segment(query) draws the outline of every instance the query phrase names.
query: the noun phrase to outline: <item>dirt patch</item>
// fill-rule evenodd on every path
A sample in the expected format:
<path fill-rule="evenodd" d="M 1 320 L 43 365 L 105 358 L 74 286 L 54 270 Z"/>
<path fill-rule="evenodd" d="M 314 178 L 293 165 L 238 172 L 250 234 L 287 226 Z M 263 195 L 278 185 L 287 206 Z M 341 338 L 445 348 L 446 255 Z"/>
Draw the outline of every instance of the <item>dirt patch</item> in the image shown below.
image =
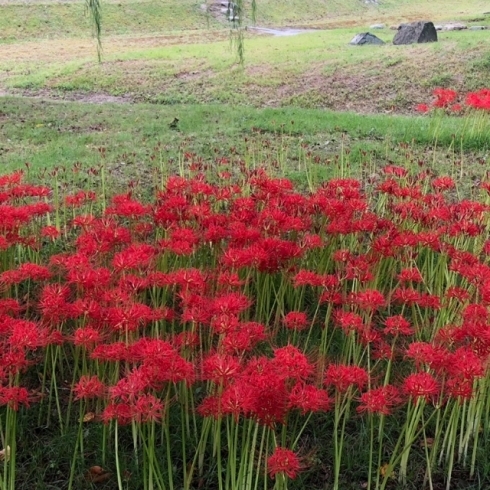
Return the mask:
<path fill-rule="evenodd" d="M 43 89 L 41 90 L 17 90 L 9 92 L 0 89 L 0 97 L 8 96 L 30 98 L 62 102 L 66 101 L 96 104 L 103 104 L 107 103 L 120 104 L 127 104 L 135 102 L 130 95 L 117 96 L 101 93 L 64 92 L 55 91 L 47 89 Z M 102 129 L 94 129 L 94 131 L 99 131 Z"/>
<path fill-rule="evenodd" d="M 87 38 L 66 38 L 61 41 L 54 39 L 5 44 L 0 44 L 0 62 L 18 62 L 38 64 L 40 62 L 61 62 L 85 60 L 96 60 L 96 46 L 94 40 Z M 197 30 L 193 32 L 178 33 L 163 35 L 131 36 L 121 36 L 103 37 L 103 57 L 111 57 L 149 48 L 161 48 L 166 46 L 186 44 L 200 44 L 228 40 L 230 32 L 223 30 L 205 31 Z"/>

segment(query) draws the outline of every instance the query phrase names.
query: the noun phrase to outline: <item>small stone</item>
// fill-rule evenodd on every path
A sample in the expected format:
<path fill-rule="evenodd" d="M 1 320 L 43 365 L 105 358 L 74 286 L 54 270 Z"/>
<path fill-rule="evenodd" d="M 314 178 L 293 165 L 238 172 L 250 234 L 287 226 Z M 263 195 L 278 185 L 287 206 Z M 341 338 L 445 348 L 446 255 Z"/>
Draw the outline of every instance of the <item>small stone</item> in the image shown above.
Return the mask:
<path fill-rule="evenodd" d="M 370 29 L 383 29 L 385 28 L 385 24 L 374 24 L 370 26 Z"/>
<path fill-rule="evenodd" d="M 385 44 L 384 41 L 383 41 L 376 36 L 367 32 L 365 33 L 361 33 L 356 35 L 350 42 L 351 45 L 362 45 L 369 44 L 380 45 Z"/>
<path fill-rule="evenodd" d="M 484 30 L 488 29 L 488 26 L 470 26 L 469 29 L 470 30 L 476 31 L 477 30 Z"/>

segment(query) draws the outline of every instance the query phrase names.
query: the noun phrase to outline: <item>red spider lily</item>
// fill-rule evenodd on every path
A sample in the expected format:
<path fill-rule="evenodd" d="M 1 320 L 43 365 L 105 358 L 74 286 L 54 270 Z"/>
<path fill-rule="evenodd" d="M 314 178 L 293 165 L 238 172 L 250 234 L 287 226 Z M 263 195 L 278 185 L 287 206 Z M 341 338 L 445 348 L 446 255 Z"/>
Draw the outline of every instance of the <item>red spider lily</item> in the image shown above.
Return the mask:
<path fill-rule="evenodd" d="M 381 387 L 372 389 L 364 393 L 360 397 L 360 404 L 357 408 L 357 412 L 361 413 L 363 412 L 374 413 L 382 415 L 389 415 L 395 407 L 401 403 L 402 399 L 399 389 L 391 385 L 387 385 Z"/>
<path fill-rule="evenodd" d="M 300 331 L 309 328 L 309 322 L 306 313 L 298 311 L 291 311 L 285 315 L 283 321 L 284 325 L 287 329 Z"/>
<path fill-rule="evenodd" d="M 417 400 L 421 398 L 426 400 L 427 402 L 439 394 L 440 388 L 439 384 L 433 376 L 425 371 L 420 373 L 414 373 L 409 375 L 404 379 L 403 386 L 403 391 L 414 399 Z"/>
<path fill-rule="evenodd" d="M 234 329 L 227 332 L 222 342 L 222 347 L 226 353 L 235 354 L 242 354 L 246 352 L 251 352 L 256 345 L 268 338 L 266 328 L 263 324 L 256 322 L 242 322 Z"/>
<path fill-rule="evenodd" d="M 365 310 L 372 311 L 380 309 L 386 305 L 386 301 L 383 295 L 380 291 L 376 290 L 366 289 L 368 290 L 361 291 L 357 293 L 352 293 L 349 298 L 352 303 L 358 306 L 361 310 Z"/>
<path fill-rule="evenodd" d="M 28 349 L 33 350 L 42 345 L 40 333 L 37 323 L 19 319 L 12 319 L 9 326 L 10 328 L 10 336 L 9 341 L 13 348 L 21 350 L 24 349 Z"/>
<path fill-rule="evenodd" d="M 160 245 L 163 249 L 167 249 L 178 255 L 190 255 L 196 251 L 200 242 L 200 238 L 196 231 L 190 228 L 175 228 L 170 234 L 170 239 L 161 241 Z"/>
<path fill-rule="evenodd" d="M 473 384 L 473 380 L 468 379 L 459 377 L 453 377 L 446 380 L 444 387 L 444 393 L 449 397 L 455 398 L 461 401 L 469 400 L 473 397 L 475 393 Z"/>
<path fill-rule="evenodd" d="M 309 412 L 328 411 L 332 405 L 332 401 L 325 390 L 319 389 L 314 386 L 306 384 L 303 382 L 297 382 L 293 387 L 289 395 L 289 404 L 290 408 L 299 410 L 304 415 Z"/>
<path fill-rule="evenodd" d="M 396 276 L 399 281 L 402 282 L 412 282 L 419 283 L 423 282 L 423 278 L 419 270 L 417 269 L 408 268 L 406 269 L 402 269 L 398 275 Z"/>
<path fill-rule="evenodd" d="M 240 381 L 243 397 L 243 410 L 245 415 L 254 418 L 261 424 L 272 428 L 278 423 L 283 423 L 288 409 L 289 394 L 287 389 L 284 375 L 278 374 L 276 369 L 271 360 L 261 357 L 250 361 L 243 371 Z"/>
<path fill-rule="evenodd" d="M 351 365 L 331 364 L 326 368 L 324 383 L 327 386 L 333 386 L 340 392 L 346 392 L 349 388 L 354 386 L 361 390 L 368 382 L 368 374 L 366 370 L 358 366 Z"/>
<path fill-rule="evenodd" d="M 133 418 L 135 421 L 144 423 L 151 422 L 160 422 L 162 418 L 164 410 L 164 403 L 152 394 L 140 394 L 133 402 L 131 407 L 133 414 Z"/>
<path fill-rule="evenodd" d="M 346 333 L 353 331 L 362 331 L 364 324 L 364 322 L 361 316 L 355 313 L 341 310 L 336 310 L 334 314 L 335 320 Z"/>
<path fill-rule="evenodd" d="M 272 361 L 272 365 L 279 376 L 283 377 L 287 379 L 304 380 L 313 374 L 314 370 L 313 366 L 309 361 L 306 355 L 301 352 L 297 347 L 290 345 L 283 347 L 274 349 L 274 358 Z"/>
<path fill-rule="evenodd" d="M 450 106 L 454 102 L 458 95 L 456 91 L 449 89 L 440 88 L 436 88 L 432 93 L 437 97 L 433 104 L 434 107 L 442 108 L 446 108 Z"/>
<path fill-rule="evenodd" d="M 432 186 L 436 191 L 440 192 L 445 190 L 454 189 L 456 185 L 454 181 L 451 177 L 447 176 L 442 176 L 432 180 L 431 184 Z"/>
<path fill-rule="evenodd" d="M 480 304 L 468 304 L 464 309 L 462 313 L 463 321 L 465 325 L 469 325 L 482 326 L 487 324 L 490 317 L 489 311 L 487 306 Z"/>
<path fill-rule="evenodd" d="M 70 268 L 67 275 L 67 282 L 77 285 L 85 290 L 99 289 L 106 289 L 112 284 L 113 274 L 108 268 L 94 268 L 80 264 L 79 267 Z"/>
<path fill-rule="evenodd" d="M 422 113 L 426 113 L 429 112 L 430 108 L 427 104 L 423 103 L 419 103 L 421 104 L 416 105 L 415 110 Z"/>
<path fill-rule="evenodd" d="M 22 387 L 13 386 L 13 387 L 4 386 L 0 386 L 0 406 L 8 405 L 12 409 L 15 411 L 18 411 L 20 406 L 22 405 L 29 408 L 29 394 L 26 388 Z"/>
<path fill-rule="evenodd" d="M 21 183 L 24 175 L 24 172 L 21 170 L 13 172 L 12 173 L 0 176 L 0 187 L 8 187 L 13 185 L 17 185 Z"/>
<path fill-rule="evenodd" d="M 200 345 L 200 341 L 198 333 L 187 331 L 183 331 L 175 336 L 172 340 L 172 344 L 175 349 L 187 349 L 194 350 Z"/>
<path fill-rule="evenodd" d="M 106 424 L 110 423 L 112 420 L 116 420 L 119 425 L 127 425 L 131 423 L 135 419 L 133 411 L 131 405 L 127 403 L 109 403 L 105 408 L 101 416 L 101 420 Z"/>
<path fill-rule="evenodd" d="M 217 280 L 217 284 L 226 288 L 237 288 L 245 285 L 247 283 L 241 279 L 237 273 L 229 271 L 223 271 L 218 274 Z"/>
<path fill-rule="evenodd" d="M 323 276 L 315 272 L 306 270 L 300 270 L 293 278 L 293 283 L 294 287 L 298 287 L 307 285 L 314 286 L 322 286 L 323 282 Z"/>
<path fill-rule="evenodd" d="M 239 319 L 237 315 L 231 314 L 220 314 L 213 317 L 210 322 L 210 326 L 213 332 L 217 334 L 223 334 L 237 329 L 239 324 Z"/>
<path fill-rule="evenodd" d="M 227 294 L 218 296 L 213 299 L 210 308 L 213 314 L 219 315 L 223 314 L 230 315 L 237 315 L 242 312 L 248 309 L 252 305 L 252 301 L 244 294 L 237 292 L 233 292 Z"/>
<path fill-rule="evenodd" d="M 383 169 L 383 173 L 387 175 L 393 175 L 396 177 L 401 177 L 399 178 L 406 177 L 408 174 L 408 170 L 402 167 L 393 165 L 386 165 Z"/>
<path fill-rule="evenodd" d="M 385 323 L 385 327 L 382 333 L 389 335 L 405 335 L 409 336 L 414 334 L 414 329 L 410 327 L 410 323 L 405 318 L 400 315 L 397 315 L 386 318 Z"/>
<path fill-rule="evenodd" d="M 406 350 L 406 356 L 414 360 L 416 368 L 420 369 L 422 365 L 425 365 L 436 371 L 445 370 L 448 365 L 450 353 L 444 348 L 430 343 L 422 342 L 412 342 Z"/>
<path fill-rule="evenodd" d="M 106 211 L 105 211 L 107 215 L 124 216 L 122 217 L 134 218 L 149 215 L 150 211 L 150 206 L 144 205 L 138 201 L 131 199 L 131 195 L 118 195 L 113 197 L 111 205 L 107 207 Z"/>
<path fill-rule="evenodd" d="M 127 345 L 123 342 L 116 342 L 109 344 L 101 344 L 95 347 L 95 349 L 91 352 L 90 357 L 92 359 L 97 359 L 105 361 L 123 361 L 127 359 L 128 355 L 128 349 Z"/>
<path fill-rule="evenodd" d="M 59 284 L 48 284 L 43 287 L 38 305 L 44 320 L 55 322 L 67 317 L 69 312 L 68 302 L 70 294 L 70 290 L 68 286 Z"/>
<path fill-rule="evenodd" d="M 10 314 L 11 315 L 15 315 L 21 312 L 23 308 L 17 299 L 11 298 L 4 298 L 0 299 L 0 315 Z"/>
<path fill-rule="evenodd" d="M 226 385 L 234 379 L 240 372 L 242 368 L 241 363 L 239 359 L 230 355 L 210 354 L 203 360 L 201 370 L 201 379 L 205 380 L 209 380 L 216 384 L 222 385 Z"/>
<path fill-rule="evenodd" d="M 296 453 L 288 449 L 277 446 L 272 455 L 267 460 L 267 470 L 270 476 L 273 478 L 278 474 L 282 474 L 292 479 L 296 478 L 301 468 L 300 460 Z"/>
<path fill-rule="evenodd" d="M 153 320 L 153 310 L 147 305 L 140 303 L 134 303 L 121 307 L 110 307 L 106 309 L 105 315 L 104 319 L 109 329 L 115 332 L 128 332 L 135 331 L 144 326 Z"/>
<path fill-rule="evenodd" d="M 115 254 L 112 263 L 113 267 L 117 270 L 142 269 L 148 269 L 153 266 L 157 253 L 156 248 L 148 244 L 131 244 L 122 251 Z"/>
<path fill-rule="evenodd" d="M 345 273 L 344 275 L 345 279 L 352 280 L 356 279 L 361 283 L 369 281 L 373 279 L 373 274 L 371 273 L 371 269 L 374 261 L 369 258 L 362 256 L 352 256 L 345 260 Z"/>
<path fill-rule="evenodd" d="M 448 368 L 447 369 L 452 376 L 457 376 L 460 378 L 472 381 L 476 378 L 484 376 L 485 370 L 482 360 L 471 348 L 465 346 L 459 348 L 449 356 Z"/>
<path fill-rule="evenodd" d="M 116 385 L 109 388 L 109 393 L 111 400 L 119 400 L 128 403 L 133 403 L 136 397 L 144 393 L 144 392 L 151 384 L 147 371 L 147 370 L 140 368 L 136 368 L 131 371 L 123 378 L 118 381 Z"/>
<path fill-rule="evenodd" d="M 61 233 L 55 226 L 44 226 L 41 230 L 41 236 L 54 240 L 60 237 Z"/>
<path fill-rule="evenodd" d="M 442 305 L 441 304 L 441 299 L 439 296 L 426 293 L 422 293 L 415 303 L 419 305 L 422 308 L 428 308 L 430 309 L 437 310 L 441 309 Z"/>
<path fill-rule="evenodd" d="M 206 282 L 207 278 L 205 273 L 199 269 L 193 268 L 189 268 L 185 269 L 179 269 L 174 271 L 170 274 L 171 282 L 177 284 L 182 290 L 199 292 L 205 289 Z"/>
<path fill-rule="evenodd" d="M 93 350 L 97 344 L 100 344 L 103 339 L 103 336 L 100 331 L 94 328 L 88 326 L 86 327 L 76 329 L 74 334 L 73 341 L 74 345 L 83 347 L 89 351 Z"/>
<path fill-rule="evenodd" d="M 73 391 L 75 395 L 75 400 L 98 398 L 103 397 L 106 391 L 106 388 L 103 382 L 95 375 L 91 376 L 85 375 L 79 379 L 78 383 L 74 386 Z"/>
<path fill-rule="evenodd" d="M 96 194 L 92 191 L 80 191 L 75 194 L 71 195 L 67 195 L 65 198 L 65 202 L 68 206 L 79 207 L 88 202 L 92 202 L 96 200 Z"/>
<path fill-rule="evenodd" d="M 205 417 L 212 417 L 218 419 L 224 415 L 224 411 L 222 406 L 221 397 L 215 395 L 211 395 L 204 398 L 197 407 L 196 411 L 200 416 Z M 235 418 L 237 421 L 241 411 L 240 407 Z"/>
<path fill-rule="evenodd" d="M 422 295 L 414 289 L 410 287 L 399 287 L 394 290 L 392 294 L 391 299 L 394 303 L 400 303 L 408 305 L 412 305 L 417 303 Z"/>
<path fill-rule="evenodd" d="M 473 92 L 469 93 L 466 97 L 466 103 L 467 105 L 476 109 L 486 110 L 490 110 L 490 89 L 482 89 L 477 92 Z"/>

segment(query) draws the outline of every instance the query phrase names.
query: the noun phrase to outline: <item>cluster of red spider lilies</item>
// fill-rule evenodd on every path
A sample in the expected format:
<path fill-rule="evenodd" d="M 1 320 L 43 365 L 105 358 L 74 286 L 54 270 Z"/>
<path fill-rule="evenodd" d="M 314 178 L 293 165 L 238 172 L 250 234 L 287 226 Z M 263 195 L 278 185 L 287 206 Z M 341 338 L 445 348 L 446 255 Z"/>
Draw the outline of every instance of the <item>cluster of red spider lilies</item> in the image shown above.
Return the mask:
<path fill-rule="evenodd" d="M 360 180 L 341 178 L 322 183 L 313 193 L 298 192 L 289 180 L 271 177 L 263 170 L 247 171 L 234 182 L 228 173 L 211 182 L 198 172 L 187 178 L 170 176 L 151 202 L 142 202 L 129 193 L 115 196 L 107 203 L 98 201 L 95 193 L 81 190 L 54 201 L 51 189 L 23 182 L 22 172 L 0 176 L 0 431 L 5 460 L 0 465 L 0 488 L 14 488 L 19 428 L 28 410 L 37 410 L 41 423 L 55 425 L 64 435 L 75 428 L 68 487 L 76 488 L 81 469 L 102 462 L 120 489 L 129 479 L 139 477 L 143 489 L 204 488 L 232 489 L 314 487 L 312 482 L 327 478 L 335 488 L 340 488 L 347 464 L 362 467 L 367 488 L 385 488 L 397 480 L 404 482 L 423 465 L 423 479 L 430 487 L 436 475 L 444 475 L 449 489 L 453 469 L 457 466 L 473 479 L 490 435 L 490 385 L 488 375 L 490 345 L 489 182 L 483 181 L 472 199 L 459 200 L 452 177 L 410 172 L 402 167 L 386 166 L 376 186 L 367 191 Z M 353 460 L 349 439 L 363 449 Z M 86 437 L 89 431 L 101 437 L 94 444 Z"/>

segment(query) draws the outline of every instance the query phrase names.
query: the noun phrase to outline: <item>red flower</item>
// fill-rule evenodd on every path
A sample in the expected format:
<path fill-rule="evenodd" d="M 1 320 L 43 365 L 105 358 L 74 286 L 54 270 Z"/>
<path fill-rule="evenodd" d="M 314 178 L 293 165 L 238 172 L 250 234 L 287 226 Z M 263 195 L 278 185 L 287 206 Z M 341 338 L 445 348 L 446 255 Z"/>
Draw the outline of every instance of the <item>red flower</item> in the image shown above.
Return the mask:
<path fill-rule="evenodd" d="M 427 113 L 430 109 L 428 105 L 424 103 L 420 103 L 422 104 L 419 104 L 415 107 L 416 111 L 424 113 Z"/>
<path fill-rule="evenodd" d="M 296 330 L 298 331 L 307 329 L 309 325 L 308 319 L 306 313 L 297 311 L 292 311 L 286 314 L 283 321 L 284 325 L 287 329 Z"/>
<path fill-rule="evenodd" d="M 241 369 L 240 361 L 236 358 L 229 355 L 211 354 L 204 359 L 202 367 L 202 379 L 212 381 L 213 383 L 226 385 L 229 382 L 237 375 L 238 375 Z"/>
<path fill-rule="evenodd" d="M 365 310 L 376 310 L 381 308 L 386 305 L 385 299 L 382 293 L 377 290 L 367 290 L 352 294 L 351 299 L 354 304 L 358 305 L 360 309 Z"/>
<path fill-rule="evenodd" d="M 418 269 L 406 268 L 407 269 L 402 269 L 398 275 L 397 274 L 397 279 L 401 282 L 414 282 L 419 283 L 423 282 L 423 278 L 419 270 Z"/>
<path fill-rule="evenodd" d="M 374 413 L 384 415 L 390 415 L 392 408 L 401 402 L 400 394 L 398 389 L 391 385 L 388 385 L 376 388 L 362 394 L 360 398 L 361 404 L 356 408 L 359 413 L 363 412 Z"/>
<path fill-rule="evenodd" d="M 76 394 L 75 398 L 76 400 L 81 399 L 99 398 L 103 396 L 105 392 L 105 385 L 101 382 L 97 376 L 90 376 L 86 375 L 81 377 L 79 381 L 75 386 L 72 391 Z"/>
<path fill-rule="evenodd" d="M 103 338 L 99 331 L 93 328 L 89 327 L 85 327 L 76 329 L 73 342 L 74 342 L 74 345 L 83 346 L 85 349 L 90 350 L 94 348 L 98 343 L 99 345 Z"/>
<path fill-rule="evenodd" d="M 272 455 L 268 458 L 267 463 L 268 473 L 273 479 L 277 473 L 282 474 L 292 479 L 296 478 L 297 475 L 301 468 L 300 461 L 296 453 L 286 448 L 277 447 Z"/>
<path fill-rule="evenodd" d="M 158 422 L 161 420 L 164 408 L 163 402 L 154 396 L 150 394 L 140 394 L 134 402 L 132 406 L 132 410 L 134 414 L 135 420 L 143 422 Z"/>
<path fill-rule="evenodd" d="M 313 372 L 314 368 L 308 360 L 307 356 L 300 351 L 299 349 L 292 345 L 287 345 L 285 347 L 274 349 L 274 358 L 272 362 L 276 369 L 278 375 L 288 379 L 301 379 L 303 380 L 309 377 Z"/>
<path fill-rule="evenodd" d="M 449 89 L 440 88 L 436 88 L 433 93 L 436 97 L 435 103 L 434 101 L 433 105 L 434 107 L 445 108 L 449 106 L 454 102 L 457 97 L 457 92 L 453 90 Z"/>
<path fill-rule="evenodd" d="M 15 411 L 18 411 L 20 405 L 29 406 L 29 397 L 28 392 L 26 388 L 22 387 L 12 386 L 14 387 L 0 387 L 0 406 L 7 405 Z"/>
<path fill-rule="evenodd" d="M 293 387 L 289 396 L 289 403 L 291 407 L 299 409 L 303 415 L 309 412 L 329 411 L 331 405 L 331 401 L 326 391 L 311 385 L 307 385 L 302 382 L 298 382 Z"/>
<path fill-rule="evenodd" d="M 385 321 L 385 326 L 384 333 L 394 335 L 411 335 L 415 332 L 410 326 L 410 324 L 405 318 L 399 315 L 388 317 Z"/>
<path fill-rule="evenodd" d="M 338 364 L 340 365 L 330 364 L 325 371 L 325 376 L 324 385 L 333 385 L 338 391 L 343 392 L 347 391 L 352 386 L 357 386 L 357 388 L 362 389 L 367 383 L 368 379 L 368 375 L 366 370 L 358 366 L 344 365 Z"/>
<path fill-rule="evenodd" d="M 403 384 L 403 389 L 405 393 L 415 399 L 423 398 L 427 401 L 439 394 L 439 384 L 430 373 L 423 372 L 419 373 L 414 373 L 406 377 Z"/>

